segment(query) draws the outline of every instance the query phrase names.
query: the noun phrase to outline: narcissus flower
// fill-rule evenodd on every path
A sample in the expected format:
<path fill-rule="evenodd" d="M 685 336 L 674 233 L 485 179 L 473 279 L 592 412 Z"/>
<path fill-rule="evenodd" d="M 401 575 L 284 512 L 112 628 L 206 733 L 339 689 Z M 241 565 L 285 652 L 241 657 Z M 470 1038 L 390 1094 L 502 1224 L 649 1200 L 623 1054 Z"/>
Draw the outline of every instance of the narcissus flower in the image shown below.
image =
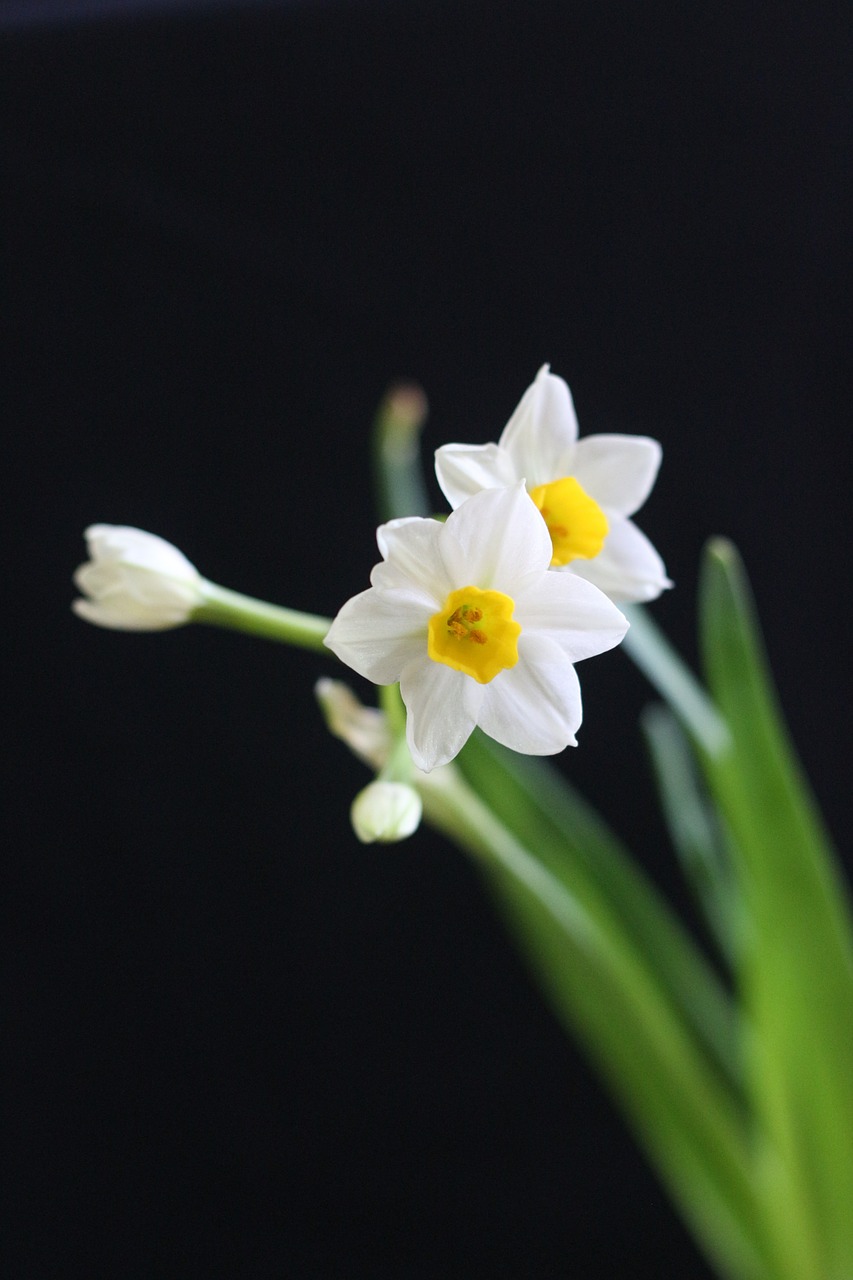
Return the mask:
<path fill-rule="evenodd" d="M 549 573 L 553 547 L 545 524 L 520 483 L 508 488 L 484 490 L 467 500 L 443 523 L 422 517 L 395 520 L 378 528 L 377 541 L 384 560 L 371 571 L 371 588 L 346 602 L 335 619 L 324 642 L 341 660 L 378 685 L 398 682 L 407 711 L 407 740 L 414 763 L 425 772 L 454 758 L 477 725 L 499 742 L 524 754 L 549 755 L 573 744 L 582 715 L 579 685 L 573 663 L 618 645 L 627 628 L 627 620 L 597 588 L 575 576 Z"/>
<path fill-rule="evenodd" d="M 178 549 L 160 537 L 132 527 L 96 524 L 85 530 L 90 560 L 77 569 L 73 580 L 85 597 L 73 601 L 72 609 L 87 621 L 106 628 L 131 631 L 149 631 L 173 628 L 188 622 L 193 612 L 203 601 L 202 580 L 196 569 Z"/>
<path fill-rule="evenodd" d="M 648 437 L 613 434 L 594 435 L 578 440 L 577 421 L 569 387 L 544 365 L 522 398 L 497 442 L 484 445 L 449 444 L 436 450 L 436 477 L 452 508 L 480 490 L 510 485 L 522 478 L 547 527 L 552 543 L 551 566 L 587 579 L 616 601 L 650 601 L 671 585 L 657 551 L 630 518 L 645 501 L 655 481 L 661 458 L 661 445 Z"/>

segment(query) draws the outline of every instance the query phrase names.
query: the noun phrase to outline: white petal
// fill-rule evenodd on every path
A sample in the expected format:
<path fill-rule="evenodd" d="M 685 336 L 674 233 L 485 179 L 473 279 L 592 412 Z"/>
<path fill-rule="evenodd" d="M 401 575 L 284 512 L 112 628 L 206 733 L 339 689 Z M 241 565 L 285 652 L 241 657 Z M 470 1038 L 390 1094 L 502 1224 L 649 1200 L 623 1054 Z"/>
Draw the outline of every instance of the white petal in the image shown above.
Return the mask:
<path fill-rule="evenodd" d="M 585 490 L 605 511 L 630 516 L 643 505 L 653 487 L 661 461 L 662 451 L 659 443 L 649 437 L 601 434 L 587 437 L 578 442 L 575 453 L 572 473 Z"/>
<path fill-rule="evenodd" d="M 602 551 L 592 560 L 575 560 L 569 567 L 572 573 L 596 585 L 615 602 L 647 602 L 656 598 L 664 590 L 673 585 L 666 575 L 664 564 L 650 541 L 629 519 L 613 519 Z"/>
<path fill-rule="evenodd" d="M 198 577 L 197 571 L 188 558 L 172 544 L 158 536 L 132 527 L 97 524 L 88 527 L 85 531 L 89 554 L 92 560 L 111 562 L 120 561 L 157 571 L 165 575 L 194 582 Z"/>
<path fill-rule="evenodd" d="M 443 525 L 439 520 L 419 517 L 405 517 L 382 525 L 377 529 L 377 542 L 384 561 L 423 590 L 438 606 L 445 599 L 449 589 L 445 579 L 439 546 Z M 389 574 L 384 576 L 389 583 L 396 580 Z M 378 580 L 374 585 L 381 586 Z"/>
<path fill-rule="evenodd" d="M 120 575 L 122 568 L 121 563 L 111 564 L 101 561 L 88 561 L 78 566 L 73 575 L 73 581 L 80 591 L 99 599 L 113 591 L 121 589 Z"/>
<path fill-rule="evenodd" d="M 418 603 L 430 616 L 440 607 L 447 595 L 448 587 L 440 596 L 415 583 L 403 572 L 395 566 L 383 561 L 373 567 L 370 574 L 370 585 L 386 597 L 394 596 L 402 591 L 412 603 Z"/>
<path fill-rule="evenodd" d="M 403 590 L 387 596 L 372 588 L 346 601 L 333 622 L 323 642 L 341 659 L 360 674 L 377 684 L 390 684 L 397 681 L 404 666 L 419 656 L 426 656 L 428 613 L 417 599 L 412 600 Z"/>
<path fill-rule="evenodd" d="M 628 628 L 628 621 L 602 591 L 571 573 L 551 572 L 541 578 L 532 580 L 515 598 L 516 606 L 513 617 L 522 625 L 522 636 L 538 635 L 548 637 L 559 645 L 572 663 L 611 649 L 621 642 Z"/>
<path fill-rule="evenodd" d="M 551 539 L 544 521 L 527 493 L 522 481 L 510 488 L 484 490 L 468 499 L 449 516 L 443 530 L 441 545 L 442 557 L 453 588 L 474 585 L 484 589 L 494 589 L 512 596 L 516 582 L 530 573 L 547 569 L 552 555 Z"/>
<path fill-rule="evenodd" d="M 105 599 L 94 601 L 86 599 L 76 599 L 72 601 L 72 609 L 80 617 L 90 623 L 109 629 L 124 631 L 157 631 L 171 629 L 188 622 L 186 609 L 161 610 L 156 613 L 123 595 L 113 600 Z"/>
<path fill-rule="evenodd" d="M 98 601 L 110 600 L 118 606 L 119 598 L 127 601 L 128 609 L 141 606 L 150 612 L 177 612 L 185 617 L 202 602 L 201 581 L 195 571 L 192 579 L 167 575 L 158 570 L 116 560 L 87 561 L 75 571 L 73 578 L 75 585 L 89 597 Z"/>
<path fill-rule="evenodd" d="M 529 488 L 550 482 L 572 472 L 564 469 L 570 462 L 578 432 L 577 421 L 570 391 L 564 380 L 550 373 L 548 364 L 540 369 L 533 384 L 528 388 L 501 435 L 499 443 L 509 454 L 517 475 L 525 477 Z"/>
<path fill-rule="evenodd" d="M 451 444 L 440 447 L 435 453 L 435 468 L 438 482 L 451 507 L 455 508 L 468 497 L 484 488 L 504 487 L 524 478 L 523 474 L 516 472 L 509 454 L 495 443 L 483 445 L 469 445 Z"/>
<path fill-rule="evenodd" d="M 407 709 L 407 741 L 415 766 L 426 772 L 453 759 L 464 745 L 475 726 L 484 688 L 469 677 L 447 666 L 425 658 L 408 663 L 400 678 L 400 692 Z"/>
<path fill-rule="evenodd" d="M 381 554 L 385 559 L 388 549 L 387 534 L 389 530 L 395 530 L 405 525 L 415 524 L 424 519 L 424 517 L 416 516 L 405 516 L 392 519 L 385 523 L 379 525 L 376 531 L 376 540 Z"/>
<path fill-rule="evenodd" d="M 549 755 L 562 751 L 567 745 L 576 745 L 575 733 L 581 722 L 582 712 L 579 682 L 573 667 L 558 645 L 546 636 L 523 636 L 519 640 L 519 662 L 514 668 L 503 672 L 485 687 L 485 694 L 478 718 L 479 727 L 492 738 L 513 750 L 530 755 Z"/>

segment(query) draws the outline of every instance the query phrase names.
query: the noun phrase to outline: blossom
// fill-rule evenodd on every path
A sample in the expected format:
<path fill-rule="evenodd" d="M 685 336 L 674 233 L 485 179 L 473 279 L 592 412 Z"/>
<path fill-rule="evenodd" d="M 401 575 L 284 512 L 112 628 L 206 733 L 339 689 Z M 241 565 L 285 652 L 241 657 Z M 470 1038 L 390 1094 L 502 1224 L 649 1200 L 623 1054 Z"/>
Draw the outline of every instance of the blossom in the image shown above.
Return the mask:
<path fill-rule="evenodd" d="M 399 519 L 379 527 L 377 539 L 383 561 L 372 569 L 370 588 L 343 604 L 326 637 L 327 647 L 360 674 L 380 685 L 398 682 L 407 711 L 407 741 L 414 764 L 425 772 L 456 757 L 476 725 L 499 742 L 524 754 L 549 755 L 575 744 L 582 713 L 579 686 L 573 663 L 617 645 L 627 629 L 627 620 L 601 591 L 576 576 L 549 573 L 553 546 L 546 527 L 521 484 L 478 492 L 452 512 L 445 523 L 416 517 Z"/>
<path fill-rule="evenodd" d="M 362 843 L 391 843 L 403 840 L 412 834 L 420 824 L 423 811 L 421 798 L 413 787 L 405 783 L 378 779 L 367 785 L 354 799 L 350 813 L 352 825 L 356 835 Z"/>
<path fill-rule="evenodd" d="M 79 616 L 94 624 L 113 629 L 135 631 L 162 630 L 179 626 L 189 621 L 194 610 L 202 604 L 204 597 L 202 579 L 193 565 L 176 547 L 158 536 L 132 527 L 96 524 L 85 530 L 90 559 L 74 573 L 74 582 L 85 598 L 74 599 L 72 607 Z"/>
<path fill-rule="evenodd" d="M 435 462 L 438 481 L 452 508 L 482 489 L 509 485 L 523 479 L 548 528 L 552 542 L 552 567 L 584 577 L 617 601 L 650 601 L 671 585 L 658 552 L 630 518 L 645 501 L 655 481 L 661 458 L 661 446 L 649 437 L 614 434 L 591 435 L 580 440 L 572 398 L 568 385 L 544 364 L 517 407 L 496 443 L 481 445 L 448 444 L 437 449 Z"/>

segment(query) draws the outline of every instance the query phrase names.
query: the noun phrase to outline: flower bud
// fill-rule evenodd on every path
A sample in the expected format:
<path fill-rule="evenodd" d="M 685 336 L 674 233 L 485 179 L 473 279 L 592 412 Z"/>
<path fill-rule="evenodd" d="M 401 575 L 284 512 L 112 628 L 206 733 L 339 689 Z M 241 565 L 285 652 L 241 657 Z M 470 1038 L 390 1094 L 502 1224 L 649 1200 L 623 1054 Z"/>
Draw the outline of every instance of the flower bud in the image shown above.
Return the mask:
<path fill-rule="evenodd" d="M 419 794 L 410 786 L 403 783 L 378 780 L 371 783 L 356 796 L 351 808 L 351 820 L 356 835 L 362 843 L 390 843 L 404 839 L 412 834 L 420 824 L 422 813 L 422 804 Z"/>
<path fill-rule="evenodd" d="M 96 524 L 85 530 L 90 560 L 77 569 L 73 580 L 85 598 L 74 599 L 72 607 L 79 616 L 96 625 L 118 630 L 145 631 L 169 629 L 188 622 L 193 612 L 203 601 L 202 579 L 193 565 L 178 549 L 160 537 L 131 527 Z"/>
<path fill-rule="evenodd" d="M 383 768 L 387 761 L 391 745 L 391 736 L 384 713 L 375 708 L 364 706 L 345 683 L 324 676 L 315 683 L 315 693 L 330 732 L 345 743 L 356 757 L 377 771 Z"/>

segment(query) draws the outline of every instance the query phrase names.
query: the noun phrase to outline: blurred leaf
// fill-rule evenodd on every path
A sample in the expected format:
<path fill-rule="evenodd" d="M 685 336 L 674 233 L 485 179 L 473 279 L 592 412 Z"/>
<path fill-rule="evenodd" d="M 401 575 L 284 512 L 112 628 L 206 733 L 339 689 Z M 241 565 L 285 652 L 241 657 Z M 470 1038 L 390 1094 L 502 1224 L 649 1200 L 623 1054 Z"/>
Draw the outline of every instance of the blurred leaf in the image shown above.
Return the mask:
<path fill-rule="evenodd" d="M 714 754 L 728 746 L 729 734 L 723 718 L 706 691 L 657 625 L 645 606 L 625 603 L 622 608 L 631 625 L 620 647 L 631 658 L 662 697 L 694 741 L 706 752 Z"/>
<path fill-rule="evenodd" d="M 469 781 L 506 826 L 598 918 L 611 922 L 642 956 L 735 1097 L 741 1096 L 742 1086 L 738 1030 L 734 1008 L 718 977 L 660 895 L 600 816 L 545 760 L 514 754 L 477 731 L 457 761 Z"/>
<path fill-rule="evenodd" d="M 849 1280 L 853 1273 L 853 946 L 848 903 L 834 855 L 810 791 L 787 738 L 774 693 L 745 575 L 734 547 L 719 539 L 707 549 L 701 593 L 701 628 L 709 687 L 732 733 L 731 746 L 705 759 L 706 775 L 733 836 L 734 865 L 750 926 L 741 951 L 738 978 L 747 1015 L 755 1031 L 748 1045 L 749 1084 L 758 1125 L 757 1172 L 779 1246 L 778 1273 L 800 1280 Z"/>
<path fill-rule="evenodd" d="M 713 937 L 727 961 L 734 963 L 744 928 L 742 902 L 737 895 L 726 839 L 718 817 L 700 780 L 689 742 L 671 711 L 658 703 L 647 708 L 641 718 L 641 725 L 650 749 L 663 810 L 674 848 L 679 858 L 686 879 L 692 890 Z"/>
<path fill-rule="evenodd" d="M 668 911 L 590 809 L 539 762 L 517 757 L 476 734 L 459 759 L 473 788 L 435 824 L 482 859 L 492 889 L 558 1016 L 581 1040 L 607 1080 L 643 1147 L 722 1274 L 741 1280 L 770 1280 L 772 1273 L 764 1258 L 763 1221 L 753 1190 L 747 1123 L 739 1102 L 731 1009 L 712 972 Z"/>
<path fill-rule="evenodd" d="M 387 521 L 398 517 L 429 516 L 430 508 L 420 456 L 420 438 L 428 411 L 426 396 L 421 388 L 413 384 L 399 384 L 390 388 L 380 404 L 374 424 L 372 437 L 373 453 L 374 487 L 380 520 Z"/>

